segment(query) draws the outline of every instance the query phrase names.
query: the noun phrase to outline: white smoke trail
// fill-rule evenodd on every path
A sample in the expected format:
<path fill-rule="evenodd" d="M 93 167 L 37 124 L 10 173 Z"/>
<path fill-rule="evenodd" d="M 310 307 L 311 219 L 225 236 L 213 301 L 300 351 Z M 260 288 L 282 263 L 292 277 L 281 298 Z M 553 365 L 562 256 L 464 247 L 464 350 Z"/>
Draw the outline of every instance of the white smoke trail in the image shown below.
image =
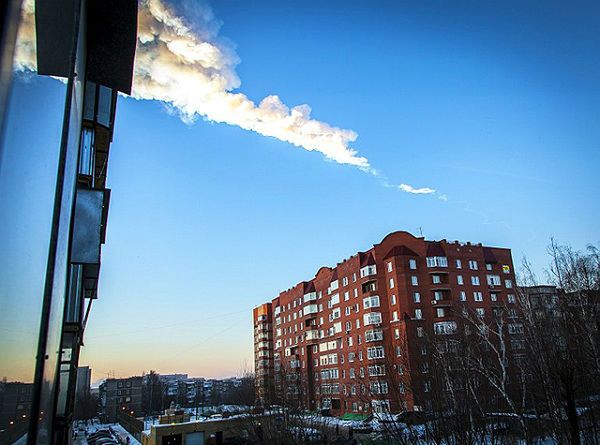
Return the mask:
<path fill-rule="evenodd" d="M 359 136 L 354 131 L 336 127 L 311 117 L 311 109 L 307 104 L 289 107 L 275 95 L 267 96 L 257 105 L 244 94 L 233 91 L 240 87 L 241 82 L 235 70 L 239 60 L 236 52 L 218 39 L 218 25 L 209 7 L 195 5 L 193 26 L 178 16 L 173 9 L 161 0 L 141 0 L 139 10 L 138 41 L 134 72 L 133 98 L 160 101 L 177 111 L 185 122 L 192 122 L 199 117 L 211 121 L 233 125 L 287 142 L 309 151 L 318 151 L 327 158 L 341 164 L 350 164 L 378 177 L 366 157 L 360 156 L 350 145 Z M 33 13 L 33 0 L 26 0 L 23 12 L 24 20 L 19 33 L 15 66 L 19 69 L 35 69 L 35 47 Z M 428 194 L 436 191 L 429 188 L 415 188 L 402 183 L 398 189 L 409 193 Z"/>

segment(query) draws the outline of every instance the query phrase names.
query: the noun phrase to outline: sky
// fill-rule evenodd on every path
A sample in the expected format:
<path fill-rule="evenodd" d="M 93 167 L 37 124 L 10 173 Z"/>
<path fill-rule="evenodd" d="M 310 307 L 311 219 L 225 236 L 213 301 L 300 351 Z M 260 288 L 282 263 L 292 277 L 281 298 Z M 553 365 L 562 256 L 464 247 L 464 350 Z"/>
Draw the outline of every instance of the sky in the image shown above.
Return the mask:
<path fill-rule="evenodd" d="M 515 265 L 526 255 L 542 278 L 550 236 L 581 249 L 600 240 L 598 221 L 600 125 L 600 5 L 593 2 L 315 2 L 232 1 L 163 3 L 147 0 L 149 13 L 140 24 L 156 34 L 144 37 L 137 54 L 134 98 L 120 97 L 108 170 L 108 187 L 112 189 L 106 244 L 103 248 L 99 298 L 94 303 L 79 364 L 92 366 L 93 379 L 139 374 L 152 369 L 162 373 L 183 372 L 193 376 L 226 377 L 253 368 L 251 309 L 300 281 L 312 278 L 318 269 L 369 248 L 393 230 L 406 230 L 429 239 L 461 240 L 512 248 Z M 64 88 L 61 82 L 20 70 L 15 76 L 0 177 L 0 204 L 6 213 L 0 224 L 0 297 L 7 302 L 2 338 L 34 328 L 39 316 L 35 303 L 41 296 Z M 27 375 L 33 344 L 25 334 L 17 341 L 0 341 L 0 348 L 16 357 L 10 370 L 0 366 L 0 375 Z M 157 34 L 169 50 L 157 53 Z"/>

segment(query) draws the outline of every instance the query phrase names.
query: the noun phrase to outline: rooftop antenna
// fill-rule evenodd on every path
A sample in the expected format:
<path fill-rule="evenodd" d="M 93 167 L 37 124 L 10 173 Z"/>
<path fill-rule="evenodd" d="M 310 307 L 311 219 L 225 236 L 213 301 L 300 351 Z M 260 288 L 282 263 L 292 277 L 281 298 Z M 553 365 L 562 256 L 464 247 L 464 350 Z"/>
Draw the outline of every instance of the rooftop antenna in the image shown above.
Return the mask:
<path fill-rule="evenodd" d="M 422 227 L 420 225 L 419 227 L 419 232 L 421 237 L 423 237 Z"/>

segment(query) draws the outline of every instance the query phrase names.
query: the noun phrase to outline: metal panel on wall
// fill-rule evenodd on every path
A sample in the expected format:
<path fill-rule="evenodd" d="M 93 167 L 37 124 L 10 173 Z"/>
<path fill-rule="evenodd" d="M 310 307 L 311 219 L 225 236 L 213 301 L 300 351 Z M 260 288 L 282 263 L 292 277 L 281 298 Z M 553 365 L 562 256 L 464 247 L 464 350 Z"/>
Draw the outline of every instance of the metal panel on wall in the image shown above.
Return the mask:
<path fill-rule="evenodd" d="M 104 190 L 97 190 L 82 188 L 78 188 L 76 198 L 75 214 L 71 252 L 71 262 L 78 264 L 100 264 L 100 247 L 102 240 L 102 229 L 105 195 Z"/>

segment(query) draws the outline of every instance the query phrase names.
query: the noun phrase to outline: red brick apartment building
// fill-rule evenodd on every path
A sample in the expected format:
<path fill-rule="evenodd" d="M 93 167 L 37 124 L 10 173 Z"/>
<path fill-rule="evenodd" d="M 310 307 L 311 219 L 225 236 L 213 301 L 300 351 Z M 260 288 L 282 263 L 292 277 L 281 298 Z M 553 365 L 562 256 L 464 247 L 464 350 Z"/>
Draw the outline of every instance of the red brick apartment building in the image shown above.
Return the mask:
<path fill-rule="evenodd" d="M 515 280 L 510 249 L 487 247 L 477 244 L 442 241 L 430 241 L 399 230 L 390 234 L 366 252 L 359 252 L 333 267 L 321 267 L 313 279 L 299 283 L 254 310 L 255 363 L 257 380 L 257 399 L 264 403 L 281 403 L 282 398 L 295 395 L 304 407 L 311 410 L 327 410 L 334 415 L 380 411 L 425 411 L 434 396 L 428 377 L 428 368 L 436 366 L 427 352 L 427 339 L 454 336 L 460 327 L 460 314 L 467 310 L 484 320 L 495 316 L 500 306 L 514 318 L 517 314 Z"/>

